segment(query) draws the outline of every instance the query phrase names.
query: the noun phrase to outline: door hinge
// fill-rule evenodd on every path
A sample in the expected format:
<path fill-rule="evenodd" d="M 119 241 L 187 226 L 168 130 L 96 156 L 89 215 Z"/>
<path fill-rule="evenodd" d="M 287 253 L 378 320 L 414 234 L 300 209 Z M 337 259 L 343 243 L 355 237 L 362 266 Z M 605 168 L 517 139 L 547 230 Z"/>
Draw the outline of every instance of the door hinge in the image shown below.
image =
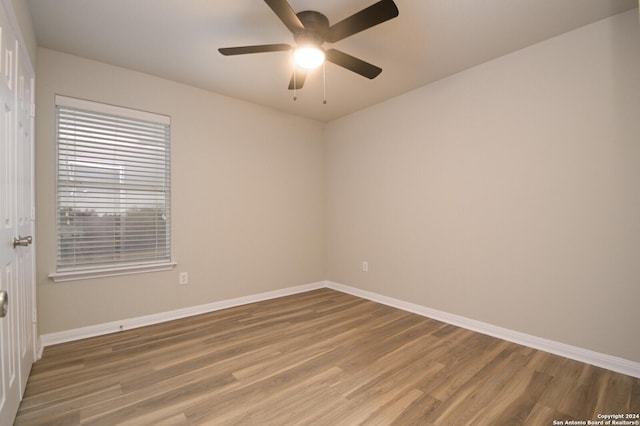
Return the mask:
<path fill-rule="evenodd" d="M 30 109 L 30 114 L 31 118 L 35 118 L 36 114 L 36 107 L 35 103 L 32 103 Z"/>

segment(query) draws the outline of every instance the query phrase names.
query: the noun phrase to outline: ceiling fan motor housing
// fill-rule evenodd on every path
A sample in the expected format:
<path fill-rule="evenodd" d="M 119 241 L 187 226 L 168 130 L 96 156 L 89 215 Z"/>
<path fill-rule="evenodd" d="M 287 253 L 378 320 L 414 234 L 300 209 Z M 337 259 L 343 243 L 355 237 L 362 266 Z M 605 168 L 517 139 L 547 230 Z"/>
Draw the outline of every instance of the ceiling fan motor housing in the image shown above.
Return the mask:
<path fill-rule="evenodd" d="M 329 21 L 327 17 L 321 13 L 316 11 L 303 11 L 296 14 L 304 26 L 304 30 L 294 33 L 294 39 L 298 45 L 306 45 L 310 44 L 319 47 L 324 43 L 329 27 Z"/>

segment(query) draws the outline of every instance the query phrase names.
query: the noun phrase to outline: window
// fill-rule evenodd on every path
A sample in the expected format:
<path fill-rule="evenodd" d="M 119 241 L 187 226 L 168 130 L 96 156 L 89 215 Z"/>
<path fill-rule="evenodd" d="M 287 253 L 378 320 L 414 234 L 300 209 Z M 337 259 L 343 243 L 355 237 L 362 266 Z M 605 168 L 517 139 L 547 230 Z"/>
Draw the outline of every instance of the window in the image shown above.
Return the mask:
<path fill-rule="evenodd" d="M 56 222 L 57 259 L 56 272 L 49 276 L 57 281 L 169 269 L 175 265 L 171 261 L 170 117 L 60 96 L 56 96 L 56 141 L 57 147 Z"/>

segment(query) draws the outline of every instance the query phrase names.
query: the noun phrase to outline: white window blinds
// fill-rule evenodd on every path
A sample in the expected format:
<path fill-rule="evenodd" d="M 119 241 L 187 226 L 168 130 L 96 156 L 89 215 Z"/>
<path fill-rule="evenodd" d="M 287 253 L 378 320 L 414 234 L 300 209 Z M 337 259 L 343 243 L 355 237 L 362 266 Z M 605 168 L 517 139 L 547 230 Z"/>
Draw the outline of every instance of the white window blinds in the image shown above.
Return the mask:
<path fill-rule="evenodd" d="M 56 95 L 57 150 L 57 271 L 79 271 L 165 263 L 171 260 L 170 117 L 65 97 Z"/>

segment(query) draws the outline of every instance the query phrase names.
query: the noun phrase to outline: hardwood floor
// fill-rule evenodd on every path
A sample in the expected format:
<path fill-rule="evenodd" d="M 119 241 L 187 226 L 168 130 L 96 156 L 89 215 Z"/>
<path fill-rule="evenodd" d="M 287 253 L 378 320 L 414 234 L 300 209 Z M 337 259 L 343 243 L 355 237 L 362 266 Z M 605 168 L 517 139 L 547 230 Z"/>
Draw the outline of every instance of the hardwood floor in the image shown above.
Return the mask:
<path fill-rule="evenodd" d="M 203 315 L 46 348 L 42 359 L 34 365 L 16 421 L 16 425 L 146 425 L 220 424 L 271 425 L 311 424 L 316 425 L 446 425 L 450 424 L 497 425 L 552 425 L 554 420 L 598 420 L 597 414 L 640 413 L 640 379 L 634 378 L 497 339 L 338 292 L 324 289 Z"/>

